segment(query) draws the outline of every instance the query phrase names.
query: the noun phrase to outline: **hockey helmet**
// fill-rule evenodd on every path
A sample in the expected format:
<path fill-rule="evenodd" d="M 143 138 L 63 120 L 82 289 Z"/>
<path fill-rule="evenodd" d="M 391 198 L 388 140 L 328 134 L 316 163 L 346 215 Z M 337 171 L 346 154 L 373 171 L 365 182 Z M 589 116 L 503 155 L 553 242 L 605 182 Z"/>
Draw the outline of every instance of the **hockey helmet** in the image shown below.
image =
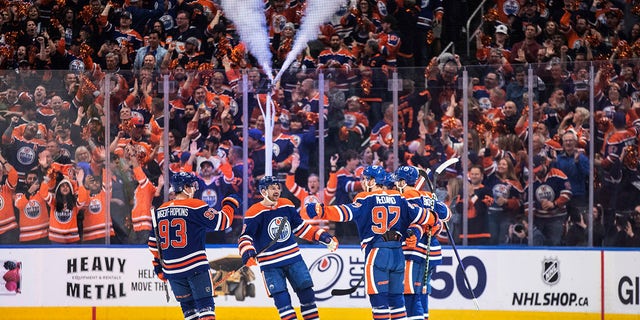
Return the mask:
<path fill-rule="evenodd" d="M 174 191 L 178 193 L 182 192 L 185 186 L 191 186 L 197 189 L 198 187 L 197 183 L 198 179 L 194 174 L 185 172 L 178 172 L 172 176 L 171 181 L 171 185 Z"/>
<path fill-rule="evenodd" d="M 390 189 L 394 187 L 397 180 L 397 176 L 393 173 L 385 173 L 385 179 L 383 185 L 388 188 Z"/>
<path fill-rule="evenodd" d="M 370 179 L 374 179 L 376 183 L 383 186 L 386 178 L 386 173 L 383 167 L 375 165 L 373 165 L 365 168 L 362 174 L 364 178 Z"/>
<path fill-rule="evenodd" d="M 414 186 L 419 176 L 418 170 L 415 167 L 411 166 L 401 166 L 396 170 L 395 174 L 397 178 L 398 181 L 403 180 L 405 181 L 407 185 L 412 186 Z"/>
<path fill-rule="evenodd" d="M 268 189 L 269 186 L 274 185 L 279 185 L 280 183 L 277 177 L 273 176 L 264 176 L 259 180 L 258 187 L 258 191 L 261 192 L 264 190 Z"/>

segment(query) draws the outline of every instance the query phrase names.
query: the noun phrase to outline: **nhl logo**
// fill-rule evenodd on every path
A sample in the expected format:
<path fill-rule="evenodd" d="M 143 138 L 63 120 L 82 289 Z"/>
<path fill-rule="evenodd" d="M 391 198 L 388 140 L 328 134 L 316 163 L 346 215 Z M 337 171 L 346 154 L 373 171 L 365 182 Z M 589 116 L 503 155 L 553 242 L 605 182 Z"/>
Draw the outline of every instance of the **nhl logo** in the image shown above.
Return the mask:
<path fill-rule="evenodd" d="M 559 265 L 559 260 L 550 258 L 543 260 L 543 265 L 542 278 L 544 282 L 549 285 L 554 285 L 558 283 L 560 278 Z"/>

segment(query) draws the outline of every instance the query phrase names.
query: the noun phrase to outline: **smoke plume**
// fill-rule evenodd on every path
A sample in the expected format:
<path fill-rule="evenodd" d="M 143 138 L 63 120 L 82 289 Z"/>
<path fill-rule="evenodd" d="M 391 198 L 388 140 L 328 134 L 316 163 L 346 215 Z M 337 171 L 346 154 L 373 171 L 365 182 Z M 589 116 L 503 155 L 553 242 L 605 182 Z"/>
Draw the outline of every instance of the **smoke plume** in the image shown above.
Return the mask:
<path fill-rule="evenodd" d="M 296 58 L 296 56 L 306 48 L 307 42 L 314 40 L 317 38 L 320 26 L 331 19 L 332 15 L 340 8 L 340 5 L 345 2 L 342 0 L 307 0 L 307 5 L 300 29 L 297 31 L 293 46 L 275 79 L 276 82 Z"/>
<path fill-rule="evenodd" d="M 222 0 L 221 4 L 227 17 L 232 20 L 241 39 L 245 43 L 247 48 L 256 59 L 271 81 L 273 79 L 271 60 L 272 56 L 269 46 L 268 32 L 264 10 L 264 4 L 263 0 Z"/>

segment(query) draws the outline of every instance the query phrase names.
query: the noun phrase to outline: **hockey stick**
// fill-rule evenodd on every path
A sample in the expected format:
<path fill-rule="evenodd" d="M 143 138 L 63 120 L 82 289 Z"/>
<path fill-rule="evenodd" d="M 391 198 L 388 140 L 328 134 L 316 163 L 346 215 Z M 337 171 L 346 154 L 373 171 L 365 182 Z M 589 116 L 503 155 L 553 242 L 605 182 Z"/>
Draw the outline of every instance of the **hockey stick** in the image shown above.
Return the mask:
<path fill-rule="evenodd" d="M 460 257 L 457 249 L 451 232 L 447 222 L 446 221 L 442 221 L 447 234 L 448 238 L 453 250 L 459 264 L 462 269 L 465 282 L 468 288 L 472 295 L 474 304 L 475 304 L 477 310 L 480 310 L 477 298 L 471 287 L 466 271 L 466 269 Z M 451 158 L 446 161 L 436 168 L 436 171 L 434 177 L 434 181 L 427 180 L 433 189 L 437 181 L 438 176 L 448 167 L 459 162 L 459 158 Z"/>
<path fill-rule="evenodd" d="M 358 289 L 365 278 L 365 275 L 363 271 L 363 274 L 359 280 L 356 284 L 356 285 L 346 289 L 332 289 L 331 294 L 333 296 L 338 296 L 349 295 L 353 293 Z"/>
<path fill-rule="evenodd" d="M 261 250 L 256 254 L 256 256 L 264 252 L 275 244 L 279 239 L 282 234 L 285 225 L 288 220 L 286 216 L 282 218 L 280 225 L 279 225 L 274 238 Z M 213 290 L 219 286 L 227 280 L 234 274 L 242 271 L 247 266 L 244 264 L 236 270 L 229 272 L 224 276 L 213 284 Z"/>
<path fill-rule="evenodd" d="M 425 182 L 429 185 L 430 190 L 435 196 L 435 189 L 437 186 L 436 184 L 438 176 L 447 168 L 459 162 L 459 158 L 454 157 L 447 160 L 441 164 L 435 169 L 435 173 L 433 176 L 433 182 L 429 176 L 432 170 L 428 168 L 427 169 L 417 168 L 419 173 L 419 178 L 416 184 L 415 189 L 420 190 Z"/>
<path fill-rule="evenodd" d="M 151 210 L 152 224 L 156 241 L 156 245 L 160 262 L 162 268 L 163 261 L 160 240 L 158 232 L 157 220 L 156 219 L 155 209 L 152 206 Z M 166 297 L 166 301 L 168 302 L 170 301 L 170 297 L 168 289 L 168 281 L 164 281 L 165 283 L 164 288 Z"/>
<path fill-rule="evenodd" d="M 457 163 L 461 159 L 454 157 L 447 160 L 440 165 L 435 169 L 435 173 L 432 186 L 437 188 L 437 180 L 439 175 L 447 168 Z M 435 192 L 435 188 L 434 191 L 432 192 Z"/>
<path fill-rule="evenodd" d="M 423 285 L 426 286 L 427 284 L 428 273 L 429 267 L 429 257 L 431 249 L 430 242 L 431 244 L 432 234 L 431 230 L 427 230 L 427 242 L 425 267 L 423 275 Z"/>
<path fill-rule="evenodd" d="M 450 231 L 449 230 L 448 223 L 444 221 L 444 226 L 447 232 L 448 237 L 456 257 L 459 264 L 462 269 L 465 282 L 468 288 L 472 295 L 475 306 L 478 311 L 480 310 L 476 295 L 475 294 L 471 288 L 470 282 L 467 276 L 466 269 L 460 257 L 453 238 Z"/>

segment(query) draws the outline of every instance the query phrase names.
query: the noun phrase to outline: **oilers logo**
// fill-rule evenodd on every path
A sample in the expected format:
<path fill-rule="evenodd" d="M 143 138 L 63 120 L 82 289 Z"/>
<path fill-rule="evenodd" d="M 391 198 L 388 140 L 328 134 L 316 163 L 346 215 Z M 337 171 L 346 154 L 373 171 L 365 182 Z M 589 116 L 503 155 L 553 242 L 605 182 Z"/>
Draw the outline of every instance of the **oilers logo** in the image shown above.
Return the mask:
<path fill-rule="evenodd" d="M 393 143 L 393 132 L 388 132 L 384 137 L 382 142 L 386 145 L 392 145 Z"/>
<path fill-rule="evenodd" d="M 60 148 L 61 152 L 62 155 L 70 158 L 74 158 L 71 156 L 71 152 L 68 149 L 64 148 Z"/>
<path fill-rule="evenodd" d="M 278 144 L 274 143 L 272 149 L 273 147 L 273 155 L 277 158 L 280 153 L 280 146 Z"/>
<path fill-rule="evenodd" d="M 276 236 L 281 223 L 283 223 L 283 217 L 276 217 L 269 222 L 268 227 L 268 234 L 271 239 L 275 239 Z M 287 219 L 284 225 L 280 236 L 277 242 L 283 242 L 289 239 L 291 235 L 291 227 Z"/>
<path fill-rule="evenodd" d="M 71 221 L 72 215 L 72 210 L 66 209 L 61 210 L 63 211 L 58 211 L 56 210 L 54 214 L 57 221 L 61 223 L 67 223 Z"/>
<path fill-rule="evenodd" d="M 39 217 L 41 213 L 41 209 L 40 204 L 39 202 L 34 200 L 30 200 L 25 207 L 24 212 L 27 218 L 35 219 Z"/>
<path fill-rule="evenodd" d="M 330 293 L 331 289 L 337 284 L 343 272 L 344 267 L 344 263 L 341 257 L 335 253 L 331 253 L 320 257 L 309 265 L 309 272 L 314 282 L 314 289 L 316 296 L 316 300 L 323 301 L 330 299 L 332 296 Z"/>
<path fill-rule="evenodd" d="M 554 285 L 558 283 L 560 279 L 559 262 L 557 258 L 550 258 L 548 259 L 544 259 L 542 263 L 543 264 L 542 275 L 543 282 L 549 285 Z"/>
<path fill-rule="evenodd" d="M 295 146 L 299 146 L 301 142 L 301 137 L 299 135 L 295 135 L 295 134 L 291 136 Z"/>
<path fill-rule="evenodd" d="M 510 186 L 505 184 L 496 184 L 492 189 L 492 193 L 494 198 L 496 199 L 500 197 L 505 198 L 509 198 L 509 192 Z"/>
<path fill-rule="evenodd" d="M 203 190 L 201 199 L 206 202 L 209 207 L 214 207 L 218 201 L 218 197 L 216 191 L 212 189 L 207 189 Z"/>
<path fill-rule="evenodd" d="M 100 200 L 96 199 L 92 199 L 88 207 L 91 214 L 97 214 L 101 212 L 102 210 L 102 204 Z"/>
<path fill-rule="evenodd" d="M 550 201 L 554 201 L 556 197 L 555 198 L 555 193 L 553 189 L 549 185 L 543 184 L 542 183 L 535 191 L 535 196 L 537 201 L 547 200 Z"/>
<path fill-rule="evenodd" d="M 306 205 L 312 203 L 321 203 L 320 199 L 315 195 L 307 195 L 309 196 L 305 197 L 303 202 L 305 206 Z"/>
<path fill-rule="evenodd" d="M 35 159 L 35 152 L 32 147 L 24 146 L 19 149 L 17 153 L 17 159 L 20 164 L 27 166 L 33 164 L 33 163 Z"/>
<path fill-rule="evenodd" d="M 356 123 L 356 119 L 355 115 L 347 113 L 347 114 L 344 115 L 344 126 L 348 128 L 348 129 L 352 129 L 355 127 Z"/>
<path fill-rule="evenodd" d="M 229 113 L 233 115 L 234 117 L 238 114 L 239 110 L 239 107 L 237 103 L 234 99 L 231 99 L 229 103 Z"/>
<path fill-rule="evenodd" d="M 520 6 L 520 5 L 517 1 L 513 0 L 508 0 L 504 2 L 503 6 L 503 10 L 504 14 L 508 16 L 511 15 L 515 15 L 519 12 Z"/>
<path fill-rule="evenodd" d="M 478 99 L 478 102 L 482 110 L 486 110 L 491 109 L 491 102 L 489 98 L 490 97 L 480 97 L 482 98 Z M 494 116 L 492 114 L 491 116 L 491 120 L 492 120 Z"/>
<path fill-rule="evenodd" d="M 2 210 L 4 208 L 5 202 L 3 197 L 1 195 L 0 198 L 0 210 Z"/>

